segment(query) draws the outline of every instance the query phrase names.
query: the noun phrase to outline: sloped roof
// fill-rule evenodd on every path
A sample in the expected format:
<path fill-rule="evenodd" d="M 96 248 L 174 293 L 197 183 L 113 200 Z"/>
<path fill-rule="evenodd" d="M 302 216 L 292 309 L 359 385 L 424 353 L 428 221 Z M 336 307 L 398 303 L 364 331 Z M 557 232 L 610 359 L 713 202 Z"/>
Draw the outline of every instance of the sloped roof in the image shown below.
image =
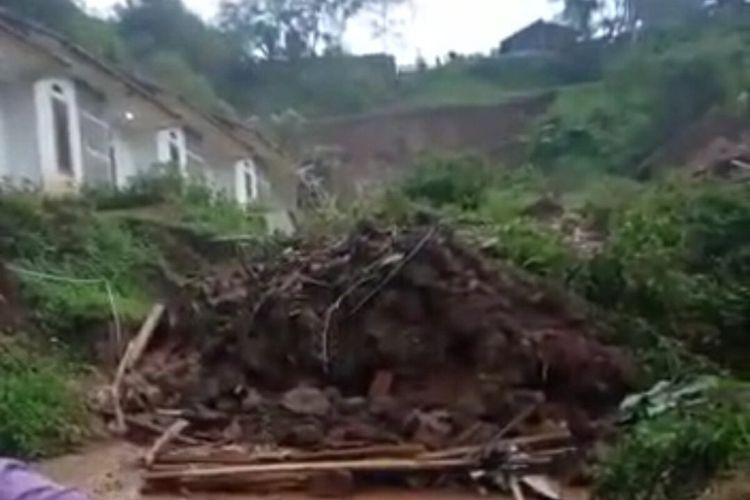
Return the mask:
<path fill-rule="evenodd" d="M 538 20 L 508 36 L 504 41 L 512 40 L 530 31 L 542 29 L 549 29 L 553 30 L 564 31 L 576 36 L 580 33 L 575 29 L 569 26 L 553 22 L 549 22 L 542 19 Z"/>

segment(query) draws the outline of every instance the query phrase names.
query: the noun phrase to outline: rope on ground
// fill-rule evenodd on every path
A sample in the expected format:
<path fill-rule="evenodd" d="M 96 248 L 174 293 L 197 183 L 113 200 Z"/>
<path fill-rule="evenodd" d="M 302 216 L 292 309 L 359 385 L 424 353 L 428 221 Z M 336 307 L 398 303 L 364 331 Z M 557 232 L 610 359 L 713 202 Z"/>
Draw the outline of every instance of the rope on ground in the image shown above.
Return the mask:
<path fill-rule="evenodd" d="M 54 274 L 32 270 L 20 267 L 10 263 L 6 263 L 5 267 L 9 270 L 17 274 L 26 276 L 37 279 L 65 283 L 80 285 L 96 286 L 97 285 L 104 286 L 108 299 L 114 326 L 115 340 L 118 349 L 122 344 L 122 325 L 111 284 L 107 279 L 75 278 L 58 274 Z"/>

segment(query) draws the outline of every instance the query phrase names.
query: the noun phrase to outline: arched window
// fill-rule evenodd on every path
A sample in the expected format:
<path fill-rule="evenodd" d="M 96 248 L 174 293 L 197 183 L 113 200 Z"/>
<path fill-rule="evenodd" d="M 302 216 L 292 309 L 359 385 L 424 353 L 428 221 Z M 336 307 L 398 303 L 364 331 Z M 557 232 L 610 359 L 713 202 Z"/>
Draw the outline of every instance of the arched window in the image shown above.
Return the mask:
<path fill-rule="evenodd" d="M 236 193 L 237 201 L 242 204 L 252 203 L 258 200 L 259 196 L 259 183 L 257 167 L 254 161 L 249 159 L 245 159 L 238 162 L 236 166 Z"/>
<path fill-rule="evenodd" d="M 72 176 L 74 172 L 72 148 L 70 99 L 63 88 L 60 84 L 54 83 L 51 87 L 50 100 L 51 98 L 52 120 L 52 137 L 54 142 L 55 162 L 58 172 L 63 174 Z"/>

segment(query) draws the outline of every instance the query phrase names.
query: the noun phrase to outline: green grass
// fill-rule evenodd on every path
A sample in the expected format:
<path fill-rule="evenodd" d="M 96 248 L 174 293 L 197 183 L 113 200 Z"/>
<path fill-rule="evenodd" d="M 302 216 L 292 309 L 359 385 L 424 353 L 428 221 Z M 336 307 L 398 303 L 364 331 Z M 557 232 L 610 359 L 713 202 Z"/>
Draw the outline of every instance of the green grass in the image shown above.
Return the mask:
<path fill-rule="evenodd" d="M 38 348 L 23 347 L 16 341 L 0 338 L 0 455 L 33 458 L 45 456 L 63 451 L 81 437 L 86 418 L 81 396 L 75 386 L 76 374 L 73 368 L 56 356 L 41 354 Z"/>
<path fill-rule="evenodd" d="M 138 320 L 149 308 L 149 272 L 157 252 L 148 242 L 141 240 L 124 225 L 103 219 L 90 207 L 77 200 L 46 200 L 35 194 L 14 192 L 0 195 L 0 234 L 10 235 L 0 239 L 0 255 L 16 267 L 25 270 L 73 279 L 102 280 L 109 282 L 119 312 L 124 319 Z M 20 272 L 19 279 L 24 300 L 36 325 L 46 331 L 71 338 L 93 323 L 107 321 L 111 316 L 110 296 L 104 284 L 73 283 L 47 279 Z"/>

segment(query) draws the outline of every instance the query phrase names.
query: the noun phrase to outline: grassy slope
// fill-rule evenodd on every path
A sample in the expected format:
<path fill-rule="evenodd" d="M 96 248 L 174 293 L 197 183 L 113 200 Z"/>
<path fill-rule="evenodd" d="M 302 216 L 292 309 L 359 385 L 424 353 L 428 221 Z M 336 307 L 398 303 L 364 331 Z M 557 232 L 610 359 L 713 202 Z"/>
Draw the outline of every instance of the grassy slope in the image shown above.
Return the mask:
<path fill-rule="evenodd" d="M 83 413 L 82 395 L 76 392 L 75 385 L 82 368 L 108 339 L 112 321 L 112 300 L 126 332 L 141 321 L 159 295 L 159 283 L 173 280 L 175 270 L 197 271 L 201 262 L 189 246 L 225 234 L 257 234 L 263 230 L 256 217 L 194 186 L 175 186 L 173 180 L 158 178 L 136 185 L 133 190 L 122 193 L 91 192 L 80 199 L 44 199 L 36 193 L 9 191 L 0 192 L 0 260 L 9 266 L 18 283 L 25 321 L 8 332 L 0 332 L 0 455 L 37 456 L 56 452 L 76 438 Z M 107 280 L 113 297 L 103 282 L 74 282 L 48 279 L 24 271 L 78 280 Z"/>

